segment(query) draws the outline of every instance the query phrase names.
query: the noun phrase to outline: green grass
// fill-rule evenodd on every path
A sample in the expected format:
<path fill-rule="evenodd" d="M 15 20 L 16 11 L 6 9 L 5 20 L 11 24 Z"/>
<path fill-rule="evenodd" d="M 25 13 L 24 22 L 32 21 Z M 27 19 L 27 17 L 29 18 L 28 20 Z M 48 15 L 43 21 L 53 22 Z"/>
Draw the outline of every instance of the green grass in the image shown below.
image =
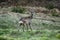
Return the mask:
<path fill-rule="evenodd" d="M 45 7 L 50 10 L 51 9 L 55 8 L 54 7 L 53 3 L 48 3 Z"/>
<path fill-rule="evenodd" d="M 33 30 L 34 31 L 22 32 L 22 31 L 19 31 L 19 32 L 18 31 L 15 31 L 12 29 L 12 30 L 10 30 L 8 29 L 10 33 L 6 34 L 6 32 L 4 33 L 4 35 L 1 35 L 3 40 L 4 39 L 4 37 L 7 38 L 9 40 L 9 39 L 16 40 L 18 39 L 18 40 L 59 40 L 59 37 L 56 36 L 57 34 L 59 35 L 57 31 L 59 30 L 54 30 L 54 31 L 53 30 Z M 4 31 L 2 31 L 3 29 L 1 29 L 2 32 Z M 14 29 L 17 30 L 17 29 Z M 6 31 L 6 30 L 5 31 Z M 8 31 L 7 32 L 8 32 Z"/>
<path fill-rule="evenodd" d="M 26 8 L 16 7 L 14 9 L 13 7 L 11 11 L 13 12 L 20 13 L 24 13 L 25 9 Z"/>
<path fill-rule="evenodd" d="M 5 14 L 1 14 L 3 15 L 0 15 L 0 40 L 60 40 L 60 33 L 59 35 L 60 29 L 60 23 L 56 23 L 48 21 L 41 20 L 40 22 L 40 19 L 32 19 L 32 24 L 31 25 L 33 29 L 32 31 L 28 30 L 27 32 L 26 28 L 24 33 L 18 23 L 19 20 L 17 16 Z M 18 30 L 19 27 L 19 32 Z"/>
<path fill-rule="evenodd" d="M 57 10 L 52 10 L 51 14 L 52 13 L 51 15 L 57 17 L 59 17 L 60 15 L 60 14 L 55 11 Z"/>

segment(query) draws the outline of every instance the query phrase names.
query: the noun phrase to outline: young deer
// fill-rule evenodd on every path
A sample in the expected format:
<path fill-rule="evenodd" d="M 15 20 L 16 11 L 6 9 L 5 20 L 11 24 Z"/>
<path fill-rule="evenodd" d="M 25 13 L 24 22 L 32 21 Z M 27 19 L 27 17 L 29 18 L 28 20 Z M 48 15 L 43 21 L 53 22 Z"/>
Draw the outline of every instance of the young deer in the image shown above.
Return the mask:
<path fill-rule="evenodd" d="M 28 28 L 29 26 L 32 32 L 31 23 L 31 21 L 33 17 L 33 14 L 35 13 L 31 12 L 30 15 L 30 16 L 25 17 L 21 17 L 19 21 L 20 26 L 23 26 L 23 32 L 24 30 L 25 25 L 27 28 L 27 32 L 28 30 Z"/>

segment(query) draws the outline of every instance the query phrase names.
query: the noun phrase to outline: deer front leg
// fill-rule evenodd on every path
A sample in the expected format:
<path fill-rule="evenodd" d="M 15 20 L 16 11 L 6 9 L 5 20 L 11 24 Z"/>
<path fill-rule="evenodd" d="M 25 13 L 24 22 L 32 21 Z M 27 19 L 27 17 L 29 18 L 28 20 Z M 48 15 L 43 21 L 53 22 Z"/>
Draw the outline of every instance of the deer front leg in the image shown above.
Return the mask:
<path fill-rule="evenodd" d="M 26 24 L 27 30 L 28 32 L 28 24 Z"/>
<path fill-rule="evenodd" d="M 29 23 L 29 26 L 32 32 L 32 30 L 31 23 Z"/>
<path fill-rule="evenodd" d="M 24 29 L 25 25 L 23 23 L 23 29 L 22 27 L 23 31 L 24 33 Z"/>
<path fill-rule="evenodd" d="M 30 28 L 32 32 L 31 24 L 30 27 Z"/>

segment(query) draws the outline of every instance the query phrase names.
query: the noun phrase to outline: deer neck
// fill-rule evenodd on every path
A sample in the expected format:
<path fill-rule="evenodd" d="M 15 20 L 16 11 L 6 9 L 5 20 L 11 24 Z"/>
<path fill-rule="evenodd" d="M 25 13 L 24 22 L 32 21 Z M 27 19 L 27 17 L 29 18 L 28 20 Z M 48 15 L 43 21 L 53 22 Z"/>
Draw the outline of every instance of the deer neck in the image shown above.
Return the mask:
<path fill-rule="evenodd" d="M 35 18 L 35 13 L 31 13 L 31 19 Z"/>
<path fill-rule="evenodd" d="M 31 20 L 33 17 L 33 13 L 31 13 Z"/>

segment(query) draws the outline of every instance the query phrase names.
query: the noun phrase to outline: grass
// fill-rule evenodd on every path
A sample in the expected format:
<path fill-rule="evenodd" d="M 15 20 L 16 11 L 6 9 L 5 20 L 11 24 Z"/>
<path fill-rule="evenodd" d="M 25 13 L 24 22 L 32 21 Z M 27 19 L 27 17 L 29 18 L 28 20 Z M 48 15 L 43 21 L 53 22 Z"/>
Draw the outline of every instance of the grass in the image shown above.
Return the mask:
<path fill-rule="evenodd" d="M 54 7 L 53 3 L 48 3 L 45 7 L 50 10 L 51 9 L 55 8 Z"/>
<path fill-rule="evenodd" d="M 3 39 L 4 37 L 7 38 L 9 40 L 9 39 L 16 40 L 54 40 L 52 39 L 57 40 L 59 40 L 59 37 L 56 36 L 57 34 L 60 35 L 56 32 L 59 30 L 54 31 L 56 30 L 52 31 L 54 30 L 35 30 L 26 32 L 18 31 L 20 32 L 16 31 L 13 31 L 13 29 L 11 30 L 8 29 L 10 33 L 8 33 L 8 36 L 7 34 L 1 35 Z M 0 30 L 3 32 L 2 30 L 4 29 Z M 17 30 L 16 28 L 15 30 Z M 5 31 L 6 31 L 6 30 L 5 29 Z M 7 30 L 7 32 L 8 32 L 8 31 Z M 10 31 L 11 31 L 12 32 L 10 32 Z"/>
<path fill-rule="evenodd" d="M 13 7 L 11 11 L 13 12 L 20 13 L 24 13 L 25 9 L 26 8 L 16 7 L 14 9 Z"/>
<path fill-rule="evenodd" d="M 60 38 L 60 34 L 59 32 L 56 36 L 59 40 Z"/>
<path fill-rule="evenodd" d="M 29 30 L 24 32 L 22 31 L 20 26 L 17 26 L 20 24 L 17 23 L 19 19 L 18 18 L 18 17 L 13 15 L 3 14 L 4 15 L 0 15 L 0 40 L 60 40 L 60 33 L 59 35 L 60 28 L 60 24 L 59 26 L 60 23 L 57 23 L 56 24 L 52 22 L 48 21 L 41 20 L 40 22 L 40 19 L 32 19 L 32 24 L 31 25 L 33 29 L 32 31 Z M 19 27 L 19 32 L 18 30 Z M 25 30 L 26 30 L 26 29 L 25 28 Z"/>
<path fill-rule="evenodd" d="M 52 16 L 59 17 L 60 15 L 60 14 L 55 11 L 57 10 L 54 10 L 50 13 L 52 13 Z"/>

